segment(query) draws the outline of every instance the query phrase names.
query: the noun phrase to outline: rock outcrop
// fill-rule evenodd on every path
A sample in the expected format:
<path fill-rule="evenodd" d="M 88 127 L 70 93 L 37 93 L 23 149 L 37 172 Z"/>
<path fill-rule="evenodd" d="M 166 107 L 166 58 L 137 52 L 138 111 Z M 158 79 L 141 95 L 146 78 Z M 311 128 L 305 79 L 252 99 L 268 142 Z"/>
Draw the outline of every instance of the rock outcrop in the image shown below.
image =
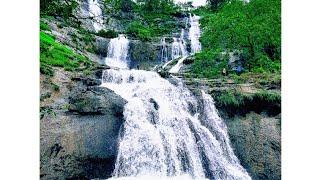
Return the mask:
<path fill-rule="evenodd" d="M 73 76 L 78 76 L 72 73 L 57 69 L 56 68 L 54 77 L 50 80 L 43 77 L 41 79 L 41 93 L 47 93 L 51 94 L 41 101 L 41 112 L 42 116 L 40 122 L 40 148 L 40 173 L 41 179 L 80 179 L 107 178 L 111 176 L 117 152 L 117 138 L 123 122 L 123 107 L 126 101 L 112 91 L 98 86 L 100 83 L 99 79 L 96 79 L 94 73 L 91 78 L 82 76 L 70 78 Z M 54 92 L 49 84 L 54 84 L 59 87 L 58 91 Z M 99 69 L 96 73 L 99 75 Z"/>
<path fill-rule="evenodd" d="M 235 152 L 241 163 L 247 170 L 253 179 L 260 180 L 264 179 L 275 180 L 281 180 L 281 122 L 280 117 L 271 117 L 263 116 L 255 113 L 251 113 L 243 117 L 237 117 L 229 119 L 225 119 L 228 127 L 228 132 Z"/>

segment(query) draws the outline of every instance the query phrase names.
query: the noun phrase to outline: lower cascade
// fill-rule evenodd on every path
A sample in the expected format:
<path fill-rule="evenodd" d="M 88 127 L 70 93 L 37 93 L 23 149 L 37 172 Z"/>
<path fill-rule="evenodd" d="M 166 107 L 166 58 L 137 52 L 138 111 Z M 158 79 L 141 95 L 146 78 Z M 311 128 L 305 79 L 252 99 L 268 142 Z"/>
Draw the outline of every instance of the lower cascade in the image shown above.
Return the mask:
<path fill-rule="evenodd" d="M 102 86 L 110 89 L 121 96 L 128 101 L 124 109 L 124 115 L 125 121 L 122 129 L 119 135 L 119 147 L 115 167 L 112 178 L 129 179 L 139 178 L 148 179 L 165 179 L 167 178 L 188 179 L 248 180 L 251 179 L 247 172 L 240 164 L 231 147 L 225 123 L 219 116 L 211 96 L 202 91 L 199 99 L 186 88 L 180 79 L 174 79 L 174 84 L 160 77 L 156 72 L 139 70 L 123 70 L 108 69 L 103 72 L 102 79 Z"/>

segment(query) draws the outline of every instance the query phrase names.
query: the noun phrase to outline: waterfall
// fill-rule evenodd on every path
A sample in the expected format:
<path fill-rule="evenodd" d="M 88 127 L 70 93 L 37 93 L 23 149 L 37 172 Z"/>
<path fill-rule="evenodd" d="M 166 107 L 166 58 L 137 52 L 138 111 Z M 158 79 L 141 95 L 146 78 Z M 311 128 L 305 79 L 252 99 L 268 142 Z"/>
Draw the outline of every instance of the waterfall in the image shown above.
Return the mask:
<path fill-rule="evenodd" d="M 179 44 L 181 52 L 181 56 L 184 57 L 188 55 L 188 52 L 186 48 L 185 36 L 185 32 L 184 29 L 181 29 L 180 38 L 180 42 Z"/>
<path fill-rule="evenodd" d="M 89 14 L 91 18 L 92 16 L 93 20 L 93 25 L 96 32 L 101 31 L 99 30 L 103 29 L 103 20 L 102 11 L 99 4 L 98 0 L 88 0 L 89 6 Z"/>
<path fill-rule="evenodd" d="M 117 38 L 114 38 L 110 40 L 108 47 L 108 54 L 106 58 L 105 59 L 105 64 L 111 67 L 122 68 L 128 68 L 128 63 L 129 65 L 128 59 L 129 41 L 124 35 L 120 34 Z"/>
<path fill-rule="evenodd" d="M 181 47 L 179 42 L 178 42 L 177 38 L 173 38 L 172 49 L 172 59 L 175 59 L 180 57 L 181 55 L 180 47 Z"/>
<path fill-rule="evenodd" d="M 165 40 L 165 38 L 161 38 L 161 43 L 160 41 L 161 47 L 161 61 L 163 62 L 167 62 L 168 60 L 168 51 L 167 44 Z"/>
<path fill-rule="evenodd" d="M 189 30 L 188 37 L 190 41 L 191 47 L 191 54 L 194 54 L 201 51 L 201 44 L 199 40 L 201 32 L 200 29 L 199 21 L 200 17 L 195 15 L 191 15 L 191 13 L 189 17 L 190 26 Z M 186 47 L 184 30 L 183 29 L 181 30 L 180 41 L 182 43 L 178 43 L 177 39 L 174 39 L 173 48 L 173 53 L 176 53 L 172 56 L 175 57 L 172 59 L 175 59 L 181 57 L 178 61 L 176 65 L 172 67 L 169 71 L 171 73 L 178 73 L 181 68 L 183 65 L 183 61 L 187 58 L 188 54 L 187 50 L 186 52 Z M 177 46 L 179 46 L 180 51 L 178 56 L 178 50 Z"/>
<path fill-rule="evenodd" d="M 232 180 L 246 180 L 251 179 L 234 154 L 230 145 L 226 126 L 221 118 L 219 117 L 212 98 L 203 91 L 199 100 L 187 89 L 179 79 L 176 79 L 176 85 L 174 85 L 154 72 L 139 70 L 123 70 L 108 69 L 103 72 L 102 79 L 102 86 L 112 90 L 128 101 L 124 108 L 124 115 L 125 121 L 119 136 L 119 148 L 114 171 L 113 178 L 136 178 L 161 179 L 165 178 L 196 179 L 202 179 L 207 178 L 211 179 Z"/>
<path fill-rule="evenodd" d="M 187 58 L 187 56 L 183 56 L 185 57 L 180 58 L 177 63 L 177 64 L 174 65 L 169 71 L 169 73 L 178 73 L 180 69 L 183 65 L 183 61 Z"/>
<path fill-rule="evenodd" d="M 201 51 L 201 45 L 199 40 L 201 31 L 200 30 L 199 19 L 201 18 L 198 16 L 189 14 L 191 15 L 189 15 L 190 25 L 191 25 L 189 29 L 189 38 L 191 42 L 191 53 L 193 54 Z"/>
<path fill-rule="evenodd" d="M 181 31 L 180 38 L 176 38 L 176 37 L 173 38 L 172 49 L 172 60 L 175 59 L 180 58 L 178 57 L 183 57 L 188 55 L 188 53 L 186 49 L 186 43 L 184 39 L 184 30 L 182 29 Z"/>

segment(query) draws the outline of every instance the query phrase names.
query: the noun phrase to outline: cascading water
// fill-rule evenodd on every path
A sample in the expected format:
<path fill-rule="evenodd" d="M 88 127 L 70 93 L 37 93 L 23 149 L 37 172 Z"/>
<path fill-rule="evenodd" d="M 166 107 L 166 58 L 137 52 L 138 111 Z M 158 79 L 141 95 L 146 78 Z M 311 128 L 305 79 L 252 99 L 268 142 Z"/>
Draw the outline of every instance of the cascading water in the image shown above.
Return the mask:
<path fill-rule="evenodd" d="M 167 46 L 168 46 L 165 40 L 165 38 L 161 38 L 161 43 L 160 41 L 161 47 L 161 61 L 163 62 L 167 62 L 168 60 L 168 50 Z"/>
<path fill-rule="evenodd" d="M 179 43 L 177 38 L 173 38 L 172 49 L 172 59 L 175 59 L 180 57 L 181 55 L 180 47 L 180 43 Z"/>
<path fill-rule="evenodd" d="M 174 85 L 162 78 L 156 72 L 137 70 L 118 70 L 110 69 L 103 72 L 102 81 L 102 86 L 109 88 L 124 98 L 128 101 L 124 109 L 124 115 L 125 121 L 121 132 L 118 153 L 114 171 L 113 178 L 142 178 L 140 177 L 157 178 L 180 177 L 183 179 L 189 178 L 196 179 L 202 179 L 207 178 L 211 179 L 232 180 L 246 180 L 251 179 L 234 154 L 230 145 L 226 127 L 223 121 L 218 115 L 211 97 L 203 92 L 201 100 L 197 101 L 196 97 L 187 89 L 179 79 L 176 79 L 178 85 Z"/>
<path fill-rule="evenodd" d="M 128 68 L 128 63 L 129 65 L 127 54 L 128 54 L 129 46 L 129 41 L 125 36 L 120 34 L 117 38 L 114 38 L 110 40 L 108 47 L 108 54 L 106 58 L 105 59 L 105 64 L 111 67 L 122 68 Z"/>
<path fill-rule="evenodd" d="M 190 41 L 191 47 L 191 54 L 194 54 L 201 51 L 201 44 L 199 40 L 201 32 L 200 29 L 199 21 L 200 17 L 195 15 L 192 16 L 191 13 L 189 17 L 190 26 L 188 36 Z M 183 61 L 187 58 L 188 54 L 188 52 L 184 49 L 186 49 L 185 44 L 186 44 L 184 38 L 185 40 L 184 30 L 182 30 L 180 40 L 184 43 L 181 43 L 179 44 L 181 48 L 179 49 L 183 49 L 185 50 L 183 55 L 182 56 L 178 61 L 176 65 L 172 67 L 169 71 L 171 73 L 178 73 L 181 68 L 183 65 Z"/>
<path fill-rule="evenodd" d="M 190 25 L 191 25 L 189 31 L 189 38 L 191 42 L 191 53 L 193 54 L 201 51 L 201 44 L 199 40 L 201 32 L 200 29 L 199 21 L 200 17 L 195 15 L 191 15 L 191 14 L 189 15 Z"/>
<path fill-rule="evenodd" d="M 188 54 L 188 51 L 186 49 L 185 35 L 183 28 L 181 31 L 180 37 L 178 42 L 177 38 L 174 38 L 174 41 L 172 45 L 172 60 L 179 58 L 180 58 L 175 66 L 174 66 L 168 71 L 171 73 L 177 73 L 180 69 L 182 66 L 183 61 L 187 58 Z"/>
<path fill-rule="evenodd" d="M 99 30 L 103 29 L 103 22 L 102 11 L 99 4 L 98 0 L 88 0 L 89 8 L 89 14 L 91 18 L 92 16 L 93 20 L 93 25 L 96 32 L 101 31 Z"/>

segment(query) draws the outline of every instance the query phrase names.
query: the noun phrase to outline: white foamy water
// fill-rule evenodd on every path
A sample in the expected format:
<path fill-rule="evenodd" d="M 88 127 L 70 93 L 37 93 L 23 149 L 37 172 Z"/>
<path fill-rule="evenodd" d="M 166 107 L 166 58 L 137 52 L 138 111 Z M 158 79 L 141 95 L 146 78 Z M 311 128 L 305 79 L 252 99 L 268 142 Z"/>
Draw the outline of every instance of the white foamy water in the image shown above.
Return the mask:
<path fill-rule="evenodd" d="M 105 64 L 111 67 L 122 68 L 128 68 L 129 61 L 128 59 L 129 41 L 125 36 L 120 34 L 119 37 L 111 39 L 108 46 L 108 54 L 106 58 L 105 59 Z"/>
<path fill-rule="evenodd" d="M 103 72 L 102 81 L 102 86 L 106 87 L 112 90 L 128 101 L 124 108 L 124 115 L 125 121 L 121 132 L 117 158 L 113 176 L 113 178 L 130 179 L 171 179 L 202 179 L 207 178 L 211 179 L 232 180 L 246 180 L 251 179 L 234 154 L 230 145 L 226 127 L 223 121 L 218 114 L 211 97 L 203 92 L 199 101 L 183 84 L 179 79 L 176 86 L 154 72 L 138 70 L 118 70 L 110 69 Z"/>
<path fill-rule="evenodd" d="M 100 7 L 100 5 L 98 1 L 99 0 L 88 0 L 89 6 L 89 13 L 90 17 L 93 17 L 93 21 L 92 21 L 94 28 L 96 32 L 101 31 L 99 30 L 103 29 L 103 20 L 102 11 Z"/>
<path fill-rule="evenodd" d="M 201 44 L 199 40 L 201 34 L 199 21 L 200 17 L 195 15 L 191 15 L 191 13 L 189 18 L 190 22 L 190 26 L 191 24 L 189 31 L 189 38 L 191 42 L 191 53 L 193 54 L 201 51 Z"/>
<path fill-rule="evenodd" d="M 169 71 L 169 73 L 178 73 L 182 66 L 183 66 L 183 61 L 188 57 L 186 56 L 183 57 L 178 60 L 177 64 L 174 65 Z"/>
<path fill-rule="evenodd" d="M 161 61 L 163 62 L 167 62 L 168 60 L 168 47 L 167 49 L 168 44 L 166 43 L 165 38 L 161 38 L 160 45 L 161 43 Z"/>

